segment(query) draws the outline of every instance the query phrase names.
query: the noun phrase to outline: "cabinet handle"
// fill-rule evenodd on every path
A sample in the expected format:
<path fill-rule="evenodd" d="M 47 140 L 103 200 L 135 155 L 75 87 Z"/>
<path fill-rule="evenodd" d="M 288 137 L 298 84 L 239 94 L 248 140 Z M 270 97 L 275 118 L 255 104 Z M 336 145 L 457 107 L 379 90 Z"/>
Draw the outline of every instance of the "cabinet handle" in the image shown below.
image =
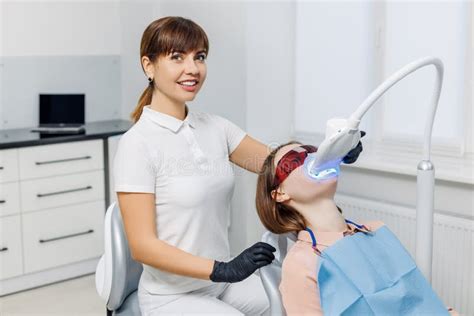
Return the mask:
<path fill-rule="evenodd" d="M 40 239 L 39 242 L 42 243 L 43 243 L 55 241 L 57 240 L 69 238 L 78 236 L 83 235 L 89 234 L 94 232 L 94 230 L 93 229 L 89 229 L 88 231 L 78 233 L 62 236 L 49 239 L 44 239 L 46 240 Z"/>
<path fill-rule="evenodd" d="M 0 204 L 2 204 L 6 203 L 6 200 L 0 200 Z"/>
<path fill-rule="evenodd" d="M 0 166 L 0 170 L 3 170 L 5 168 L 2 166 Z"/>
<path fill-rule="evenodd" d="M 38 198 L 45 197 L 49 196 L 62 194 L 74 192 L 87 190 L 92 189 L 92 186 L 86 186 L 86 187 L 74 189 L 67 190 L 54 192 L 49 193 L 37 194 L 37 196 Z"/>
<path fill-rule="evenodd" d="M 89 156 L 84 156 L 82 157 L 70 158 L 66 159 L 54 160 L 38 162 L 35 162 L 36 165 L 42 165 L 56 163 L 66 162 L 70 161 L 81 160 L 91 159 L 93 157 Z"/>
<path fill-rule="evenodd" d="M 0 252 L 3 252 L 8 250 L 8 247 L 4 247 L 0 249 Z"/>

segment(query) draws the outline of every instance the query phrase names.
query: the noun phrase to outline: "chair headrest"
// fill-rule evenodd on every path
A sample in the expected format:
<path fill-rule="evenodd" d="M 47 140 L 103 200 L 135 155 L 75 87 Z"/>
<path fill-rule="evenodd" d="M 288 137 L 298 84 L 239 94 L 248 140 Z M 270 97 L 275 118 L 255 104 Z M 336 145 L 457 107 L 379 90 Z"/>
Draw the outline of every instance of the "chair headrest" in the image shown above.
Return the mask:
<path fill-rule="evenodd" d="M 296 233 L 275 234 L 271 232 L 267 231 L 262 235 L 262 241 L 268 243 L 276 248 L 275 256 L 275 260 L 281 265 L 286 255 L 288 250 L 293 244 L 296 241 L 297 237 Z"/>

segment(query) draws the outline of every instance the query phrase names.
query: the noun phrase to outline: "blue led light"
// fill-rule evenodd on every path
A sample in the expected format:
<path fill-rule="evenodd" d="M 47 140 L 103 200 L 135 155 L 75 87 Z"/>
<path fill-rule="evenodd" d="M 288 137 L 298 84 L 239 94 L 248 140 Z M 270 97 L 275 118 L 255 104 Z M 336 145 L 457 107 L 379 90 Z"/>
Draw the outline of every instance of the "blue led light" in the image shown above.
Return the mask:
<path fill-rule="evenodd" d="M 329 162 L 315 168 L 312 163 L 310 156 L 309 155 L 305 161 L 305 169 L 308 176 L 312 179 L 319 181 L 329 180 L 338 176 L 340 171 L 341 158 L 334 161 Z"/>

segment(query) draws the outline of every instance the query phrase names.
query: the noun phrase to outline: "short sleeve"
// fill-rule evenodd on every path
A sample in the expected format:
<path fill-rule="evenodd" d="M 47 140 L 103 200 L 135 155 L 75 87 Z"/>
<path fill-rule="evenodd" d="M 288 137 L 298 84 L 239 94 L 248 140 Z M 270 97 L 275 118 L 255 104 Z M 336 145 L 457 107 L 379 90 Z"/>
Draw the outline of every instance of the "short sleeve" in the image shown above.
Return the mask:
<path fill-rule="evenodd" d="M 114 188 L 116 192 L 130 192 L 151 193 L 155 193 L 156 168 L 154 167 L 152 158 L 144 142 L 137 134 L 133 134 L 129 131 L 121 137 L 114 159 L 114 165 L 113 170 L 115 187 Z"/>
<path fill-rule="evenodd" d="M 246 132 L 239 127 L 235 124 L 225 118 L 216 115 L 215 117 L 219 126 L 223 131 L 226 137 L 227 142 L 228 154 L 230 155 L 237 147 L 246 135 Z"/>

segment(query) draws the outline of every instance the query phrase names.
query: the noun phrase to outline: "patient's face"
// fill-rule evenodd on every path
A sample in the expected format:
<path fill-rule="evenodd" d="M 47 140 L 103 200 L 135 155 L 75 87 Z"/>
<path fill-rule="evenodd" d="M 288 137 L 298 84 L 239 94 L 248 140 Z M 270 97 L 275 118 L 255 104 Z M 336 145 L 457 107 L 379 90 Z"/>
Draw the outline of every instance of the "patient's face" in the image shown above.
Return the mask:
<path fill-rule="evenodd" d="M 317 199 L 328 198 L 333 199 L 337 186 L 337 177 L 322 181 L 315 181 L 307 176 L 304 171 L 303 164 L 292 171 L 289 175 L 280 185 L 281 190 L 289 195 L 292 200 L 301 203 L 310 203 Z M 300 144 L 293 144 L 282 147 L 276 154 L 275 157 L 274 166 L 275 168 L 282 157 L 288 152 L 294 148 L 301 146 Z"/>

